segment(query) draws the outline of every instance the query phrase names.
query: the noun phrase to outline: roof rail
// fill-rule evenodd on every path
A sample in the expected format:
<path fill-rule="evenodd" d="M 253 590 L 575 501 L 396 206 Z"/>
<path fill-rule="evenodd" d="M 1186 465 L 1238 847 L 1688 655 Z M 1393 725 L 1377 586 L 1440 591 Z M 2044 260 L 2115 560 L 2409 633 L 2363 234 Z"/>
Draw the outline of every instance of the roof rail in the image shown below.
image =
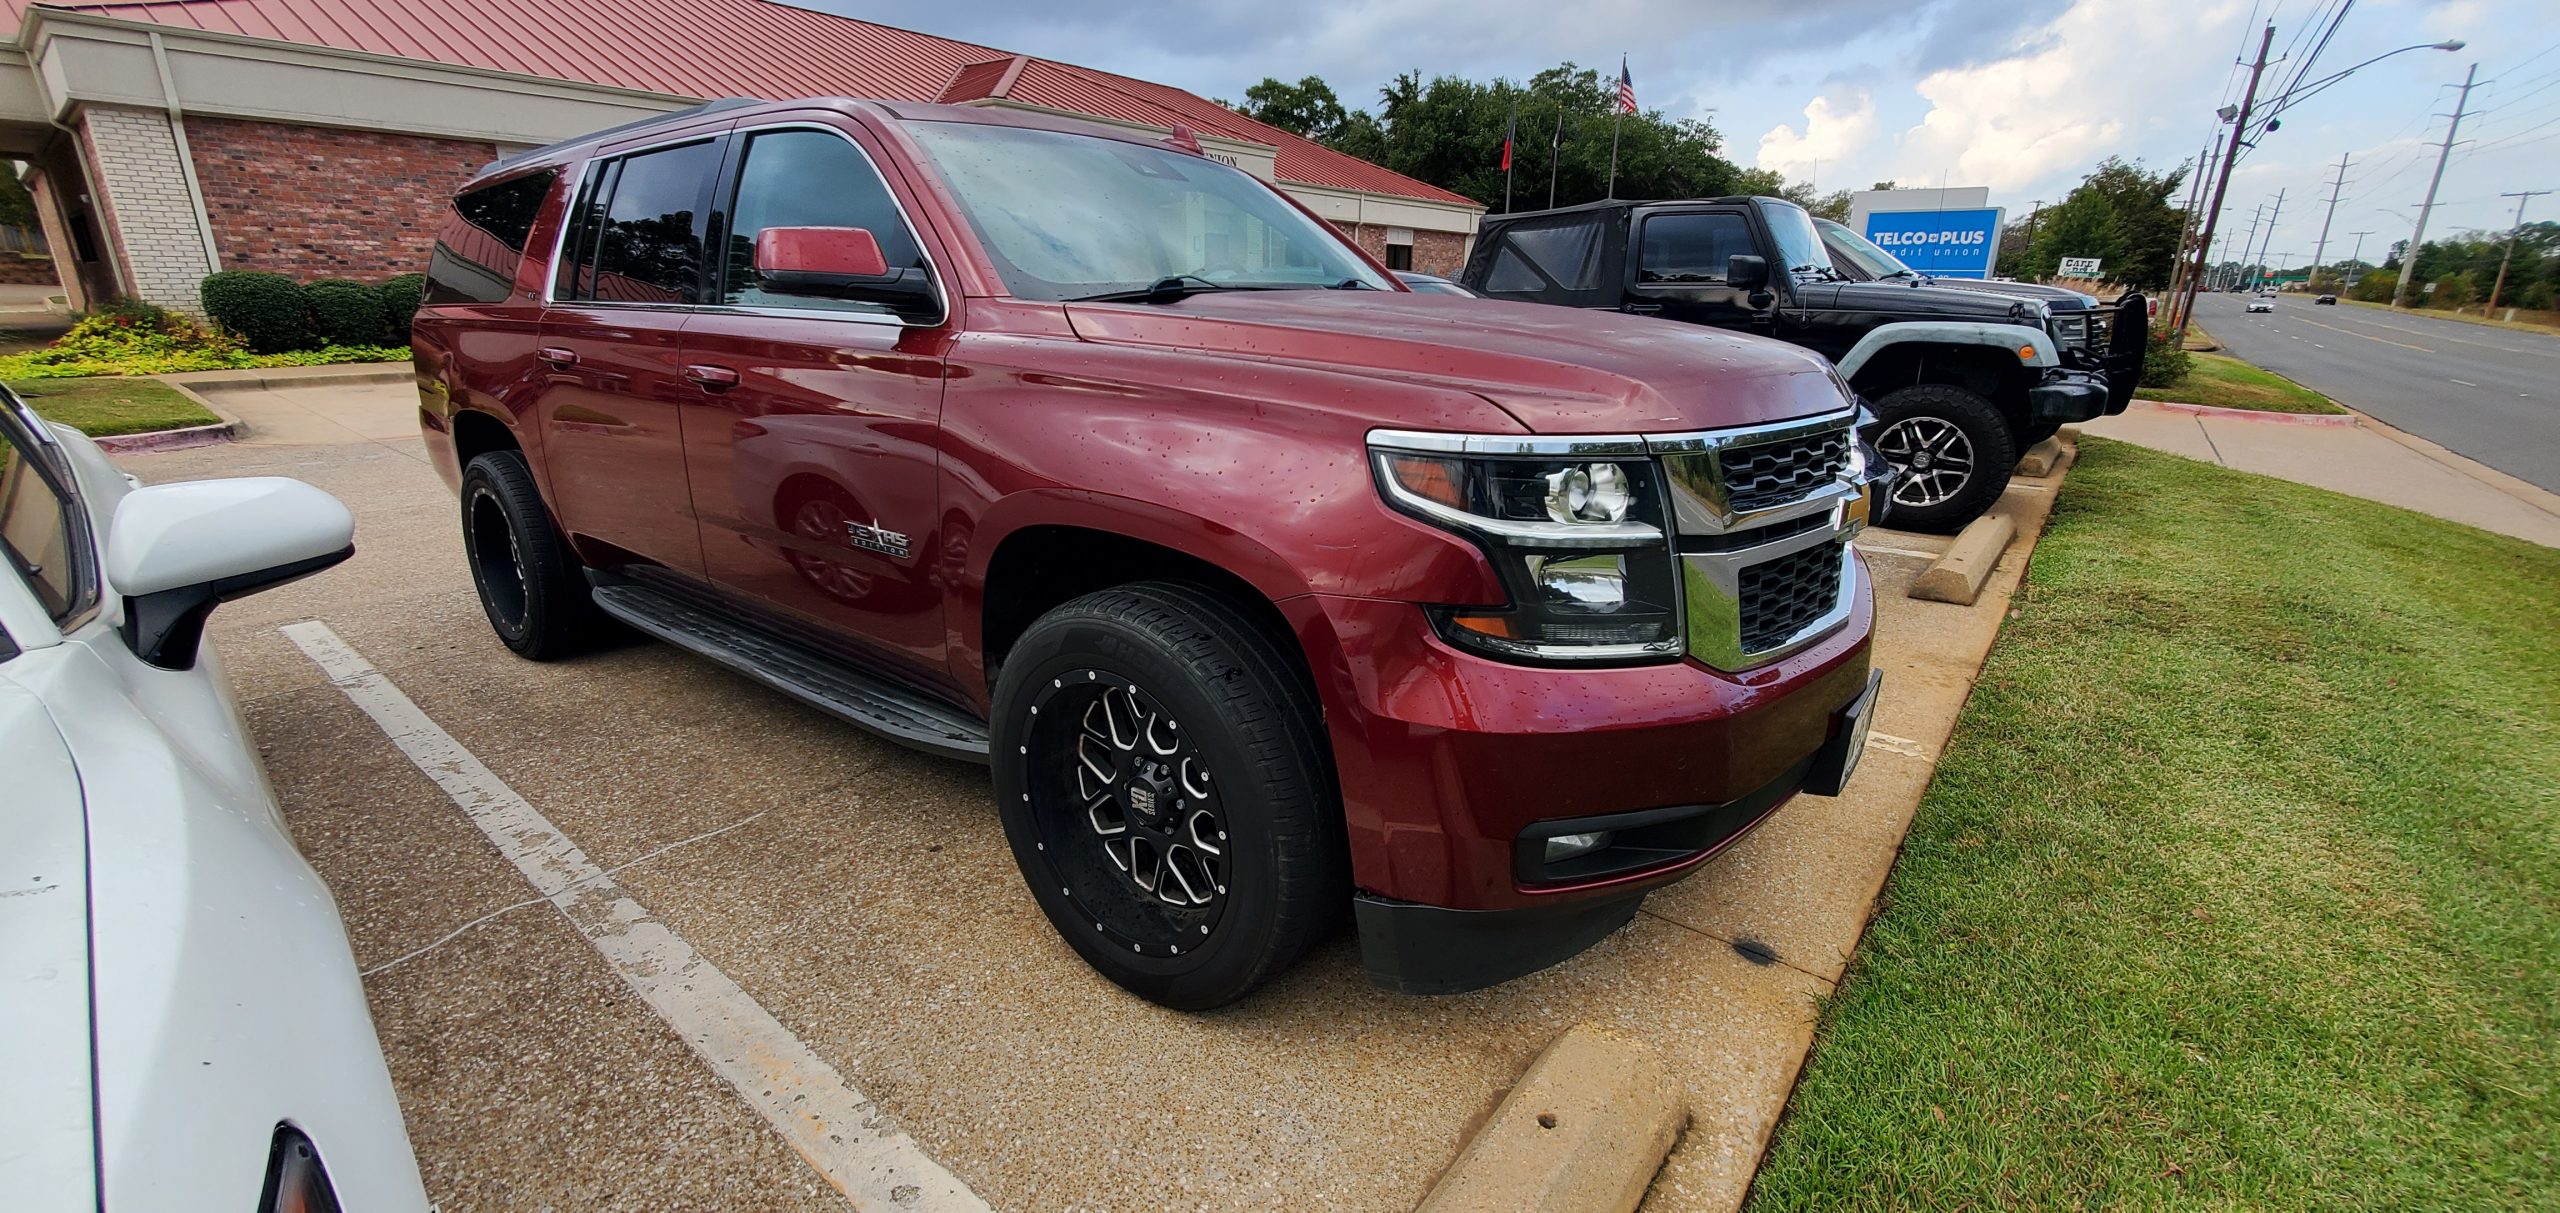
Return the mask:
<path fill-rule="evenodd" d="M 539 158 L 560 149 L 672 121 L 766 103 L 764 99 L 749 97 L 727 97 L 664 113 L 653 115 L 498 158 L 481 167 L 473 177 L 482 177 L 516 164 Z"/>

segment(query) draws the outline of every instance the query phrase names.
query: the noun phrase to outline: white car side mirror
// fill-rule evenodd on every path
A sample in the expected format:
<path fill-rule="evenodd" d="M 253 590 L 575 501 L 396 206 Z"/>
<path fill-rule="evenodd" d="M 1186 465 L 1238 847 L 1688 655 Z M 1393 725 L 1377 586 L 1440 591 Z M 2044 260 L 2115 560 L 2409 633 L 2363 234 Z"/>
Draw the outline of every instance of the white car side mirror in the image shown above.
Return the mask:
<path fill-rule="evenodd" d="M 180 671 L 194 666 L 205 620 L 215 605 L 319 572 L 352 556 L 354 520 L 349 510 L 329 493 L 291 478 L 261 477 L 203 481 L 139 488 L 117 504 L 105 549 L 107 583 L 126 599 L 123 636 L 135 655 L 153 666 Z"/>

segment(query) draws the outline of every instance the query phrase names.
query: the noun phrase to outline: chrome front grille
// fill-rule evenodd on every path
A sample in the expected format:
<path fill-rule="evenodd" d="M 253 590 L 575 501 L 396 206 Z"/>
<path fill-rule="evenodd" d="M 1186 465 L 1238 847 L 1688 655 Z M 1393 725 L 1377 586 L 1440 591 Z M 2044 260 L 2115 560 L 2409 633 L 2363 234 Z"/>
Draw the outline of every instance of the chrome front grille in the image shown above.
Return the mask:
<path fill-rule="evenodd" d="M 1787 440 L 1733 448 L 1722 453 L 1721 468 L 1730 506 L 1739 513 L 1783 505 L 1838 480 L 1847 467 L 1854 441 L 1846 428 Z"/>
<path fill-rule="evenodd" d="M 1846 411 L 1803 421 L 1682 436 L 1647 436 L 1648 446 L 1663 458 L 1680 555 L 1685 631 L 1689 655 L 1713 667 L 1737 671 L 1778 659 L 1837 629 L 1850 616 L 1857 571 L 1847 541 L 1867 523 L 1868 477 L 1883 470 L 1864 467 L 1852 428 L 1855 414 Z"/>
<path fill-rule="evenodd" d="M 1844 589 L 1843 560 L 1845 542 L 1833 541 L 1742 568 L 1739 578 L 1739 627 L 1742 650 L 1747 653 L 1774 650 L 1837 607 Z"/>

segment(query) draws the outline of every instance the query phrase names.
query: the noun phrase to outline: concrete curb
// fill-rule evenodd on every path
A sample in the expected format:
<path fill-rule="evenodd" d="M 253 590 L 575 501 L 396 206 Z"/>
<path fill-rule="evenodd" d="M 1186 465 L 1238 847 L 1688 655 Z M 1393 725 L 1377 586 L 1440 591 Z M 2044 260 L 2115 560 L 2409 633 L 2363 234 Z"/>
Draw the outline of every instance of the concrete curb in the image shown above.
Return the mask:
<path fill-rule="evenodd" d="M 2040 479 L 2053 475 L 2067 467 L 2076 450 L 2066 446 L 2056 437 L 2049 437 L 2030 448 L 2020 459 L 2014 469 L 2014 475 L 2029 478 Z"/>
<path fill-rule="evenodd" d="M 2017 529 L 2014 522 L 2004 513 L 1985 514 L 1966 525 L 1942 556 L 1915 579 L 1908 593 L 1913 598 L 1969 606 L 1974 603 Z"/>
<path fill-rule="evenodd" d="M 2277 424 L 2337 426 L 2351 426 L 2357 423 L 2357 416 L 2352 411 L 2338 414 L 2298 414 L 2226 408 L 2165 401 L 2145 400 L 2146 404 L 2165 411 L 2233 420 Z"/>
<path fill-rule="evenodd" d="M 168 383 L 172 389 L 219 419 L 216 423 L 175 429 L 92 438 L 95 444 L 108 453 L 143 453 L 194 448 L 235 441 L 247 430 L 240 418 L 183 384 Z"/>
<path fill-rule="evenodd" d="M 1540 1054 L 1417 1208 L 1416 1213 L 1630 1213 L 1637 1208 L 1688 1118 L 1682 1088 L 1650 1050 L 1629 1036 L 1588 1022 L 1569 1027 Z"/>
<path fill-rule="evenodd" d="M 392 363 L 353 363 L 300 367 L 262 368 L 193 372 L 156 376 L 163 382 L 187 391 L 212 392 L 267 389 L 322 384 L 363 384 L 409 382 L 415 375 L 410 362 Z"/>

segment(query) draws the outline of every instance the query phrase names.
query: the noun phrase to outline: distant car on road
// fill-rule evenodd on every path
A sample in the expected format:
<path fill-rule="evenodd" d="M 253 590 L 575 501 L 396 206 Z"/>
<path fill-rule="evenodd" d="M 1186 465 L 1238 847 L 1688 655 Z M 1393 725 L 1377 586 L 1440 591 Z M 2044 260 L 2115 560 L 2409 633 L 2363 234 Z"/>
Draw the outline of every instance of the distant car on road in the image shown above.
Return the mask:
<path fill-rule="evenodd" d="M 2245 309 L 2249 313 L 2272 313 L 2274 309 L 2274 302 L 2271 298 L 2261 297 L 2250 301 Z"/>
<path fill-rule="evenodd" d="M 205 617 L 220 603 L 326 569 L 351 554 L 352 515 L 324 491 L 271 476 L 136 488 L 82 435 L 48 427 L 12 391 L 0 395 L 0 755 L 7 786 L 0 844 L 11 865 L 0 901 L 0 1072 L 9 1075 L 0 1117 L 0 1190 L 13 1210 L 426 1210 L 428 1206 L 344 929 L 327 889 L 294 848 L 219 664 L 201 642 Z"/>
<path fill-rule="evenodd" d="M 2338 300 L 2336 295 L 2332 294 L 2322 294 L 2315 299 L 2315 305 L 2322 305 L 2333 306 L 2337 304 Z"/>
<path fill-rule="evenodd" d="M 1390 271 L 1410 290 L 1417 293 L 1450 295 L 1474 298 L 1477 294 L 1452 280 L 1441 276 L 1409 271 Z"/>

